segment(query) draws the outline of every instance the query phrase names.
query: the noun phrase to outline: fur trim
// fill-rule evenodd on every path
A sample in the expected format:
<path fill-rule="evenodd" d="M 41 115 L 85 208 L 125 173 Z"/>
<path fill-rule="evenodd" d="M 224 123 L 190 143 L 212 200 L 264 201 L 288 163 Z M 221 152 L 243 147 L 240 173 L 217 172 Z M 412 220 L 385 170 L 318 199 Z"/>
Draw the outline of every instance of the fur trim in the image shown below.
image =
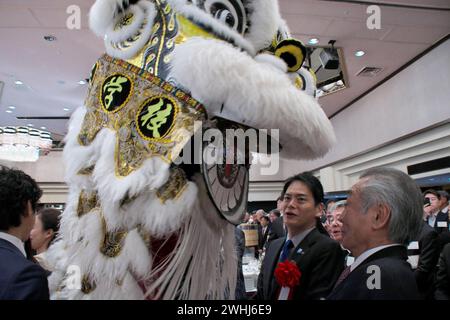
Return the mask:
<path fill-rule="evenodd" d="M 255 58 L 256 61 L 261 63 L 265 63 L 269 65 L 272 65 L 284 73 L 288 72 L 287 71 L 287 64 L 281 59 L 271 54 L 267 54 L 265 53 L 263 54 L 258 54 Z"/>
<path fill-rule="evenodd" d="M 104 212 L 115 212 L 108 216 L 105 214 L 108 224 L 119 224 L 118 219 L 122 219 L 121 224 L 129 227 L 139 225 L 153 237 L 162 238 L 179 230 L 182 226 L 192 214 L 192 209 L 198 194 L 197 186 L 192 182 L 187 182 L 185 189 L 176 199 L 168 200 L 164 203 L 157 197 L 155 192 L 145 192 L 129 204 L 124 206 L 119 209 L 108 202 L 103 202 Z"/>
<path fill-rule="evenodd" d="M 97 0 L 91 8 L 89 14 L 89 24 L 91 29 L 97 36 L 102 37 L 105 35 L 107 29 L 115 22 L 115 18 L 120 10 L 122 10 L 128 4 L 128 0 Z"/>
<path fill-rule="evenodd" d="M 254 56 L 256 53 L 254 46 L 247 40 L 238 33 L 233 30 L 229 27 L 223 24 L 205 12 L 191 4 L 187 4 L 187 1 L 172 0 L 168 0 L 169 3 L 171 3 L 174 9 L 186 17 L 198 22 L 206 26 L 211 28 L 215 32 L 226 39 L 228 39 L 232 42 L 237 46 L 247 52 L 249 55 Z"/>
<path fill-rule="evenodd" d="M 285 39 L 292 38 L 290 30 L 285 20 L 280 17 L 279 21 L 278 32 L 281 36 L 281 39 Z"/>
<path fill-rule="evenodd" d="M 59 266 L 59 270 L 68 270 L 68 266 L 78 266 L 82 276 L 89 275 L 91 282 L 101 289 L 96 288 L 92 294 L 84 295 L 80 290 L 67 288 L 58 294 L 67 299 L 102 299 L 117 298 L 122 299 L 128 297 L 127 293 L 121 294 L 116 281 L 123 281 L 131 271 L 139 279 L 145 278 L 147 274 L 151 269 L 152 259 L 145 243 L 136 229 L 131 230 L 127 234 L 122 248 L 118 256 L 112 258 L 104 256 L 100 251 L 100 247 L 103 242 L 104 235 L 101 216 L 99 210 L 95 210 L 85 216 L 84 223 L 83 237 L 78 243 L 71 246 L 64 245 L 66 248 L 64 253 L 67 258 L 65 264 Z M 63 277 L 62 283 L 67 285 L 68 279 Z M 61 277 L 57 277 L 54 282 L 61 281 Z M 140 289 L 140 294 L 142 298 L 142 292 Z M 136 278 L 132 281 L 136 282 Z M 101 290 L 102 286 L 105 290 Z M 58 249 L 61 253 L 61 248 Z"/>
<path fill-rule="evenodd" d="M 84 226 L 83 219 L 80 219 L 77 215 L 78 202 L 80 193 L 81 190 L 73 186 L 69 191 L 68 198 L 66 203 L 66 207 L 61 217 L 60 222 L 60 227 L 59 234 L 64 236 L 64 240 L 66 244 L 70 246 L 76 244 L 83 235 Z"/>
<path fill-rule="evenodd" d="M 141 167 L 124 177 L 117 177 L 115 173 L 115 168 L 116 132 L 106 128 L 101 130 L 105 132 L 105 138 L 100 150 L 101 155 L 98 159 L 93 174 L 93 180 L 98 191 L 102 204 L 106 201 L 117 202 L 124 200 L 126 196 L 131 197 L 137 196 L 141 192 L 145 190 L 154 190 L 162 186 L 167 180 L 169 176 L 169 169 L 170 164 L 163 160 L 157 157 L 153 157 L 145 160 Z"/>
<path fill-rule="evenodd" d="M 70 118 L 68 133 L 65 138 L 65 146 L 63 152 L 63 157 L 66 171 L 65 176 L 66 182 L 71 185 L 75 185 L 81 188 L 88 189 L 92 189 L 92 183 L 87 175 L 79 175 L 78 173 L 80 170 L 88 167 L 94 165 L 99 155 L 99 147 L 102 143 L 103 139 L 103 135 L 99 133 L 93 143 L 87 146 L 81 146 L 78 141 L 78 136 L 82 126 L 86 112 L 86 108 L 84 106 L 76 109 Z"/>
<path fill-rule="evenodd" d="M 288 73 L 291 79 L 295 84 L 295 79 L 299 74 L 302 78 L 302 81 L 305 81 L 304 86 L 305 86 L 304 90 L 308 95 L 316 98 L 316 89 L 317 89 L 316 85 L 316 81 L 314 77 L 309 70 L 303 67 L 302 67 L 295 73 Z"/>
<path fill-rule="evenodd" d="M 250 31 L 244 37 L 251 42 L 256 49 L 257 52 L 270 46 L 272 41 L 277 34 L 277 30 L 282 23 L 279 11 L 278 1 L 270 0 L 261 0 L 257 1 L 250 1 Z"/>
<path fill-rule="evenodd" d="M 144 23 L 145 15 L 144 9 L 139 5 L 131 6 L 115 20 L 117 21 L 121 19 L 127 14 L 132 13 L 133 15 L 133 20 L 130 25 L 123 26 L 118 30 L 115 29 L 115 23 L 108 26 L 106 33 L 106 38 L 110 41 L 114 42 L 118 42 L 123 41 L 135 35 L 139 30 Z"/>
<path fill-rule="evenodd" d="M 220 217 L 208 198 L 201 175 L 196 175 L 195 180 L 200 190 L 199 195 L 203 200 L 197 201 L 191 210 L 192 216 L 179 232 L 176 247 L 163 265 L 153 270 L 149 278 L 158 277 L 155 281 L 151 283 L 146 295 L 154 296 L 163 299 L 223 299 L 227 297 L 226 287 L 233 293 L 235 289 L 237 268 L 234 246 L 234 226 L 228 223 Z"/>
<path fill-rule="evenodd" d="M 271 129 L 279 129 L 283 155 L 288 158 L 303 158 L 310 159 L 322 156 L 330 149 L 335 140 L 333 129 L 329 120 L 314 98 L 299 90 L 292 84 L 288 76 L 272 66 L 258 62 L 224 42 L 210 39 L 193 38 L 176 47 L 173 55 L 171 75 L 183 86 L 190 88 L 191 95 L 196 99 L 207 105 L 210 115 L 220 115 L 256 128 Z M 210 104 L 215 106 L 224 104 L 224 110 L 221 114 L 215 109 L 209 108 Z"/>
<path fill-rule="evenodd" d="M 156 11 L 154 5 L 147 1 L 144 2 L 140 1 L 139 6 L 145 10 L 146 22 L 144 26 L 140 25 L 139 28 L 140 35 L 138 40 L 131 43 L 127 43 L 128 47 L 123 47 L 120 42 L 116 42 L 109 38 L 105 36 L 105 42 L 106 52 L 111 56 L 117 58 L 126 60 L 131 58 L 136 55 L 139 51 L 143 49 L 146 44 L 149 40 L 151 35 L 153 25 L 153 21 L 156 15 Z M 117 37 L 120 38 L 125 34 L 118 34 Z M 114 26 L 110 26 L 109 29 L 110 29 Z"/>
<path fill-rule="evenodd" d="M 100 211 L 89 213 L 85 230 L 85 239 L 83 247 L 77 254 L 75 258 L 81 267 L 83 274 L 89 274 L 93 282 L 99 283 L 109 278 L 111 283 L 117 279 L 121 280 L 125 275 L 129 267 L 139 277 L 144 278 L 151 268 L 152 259 L 146 246 L 143 240 L 136 229 L 131 230 L 127 234 L 122 248 L 118 256 L 111 258 L 100 253 L 100 247 L 103 242 L 104 235 Z M 109 231 L 113 230 L 107 227 Z"/>

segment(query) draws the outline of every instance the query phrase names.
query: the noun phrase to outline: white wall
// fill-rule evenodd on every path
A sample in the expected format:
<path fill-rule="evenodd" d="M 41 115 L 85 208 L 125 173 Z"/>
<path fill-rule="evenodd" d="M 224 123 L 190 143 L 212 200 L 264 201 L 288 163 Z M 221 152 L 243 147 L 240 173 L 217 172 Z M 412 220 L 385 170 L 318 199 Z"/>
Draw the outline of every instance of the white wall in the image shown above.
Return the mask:
<path fill-rule="evenodd" d="M 40 201 L 43 203 L 65 203 L 67 199 L 67 195 L 68 189 L 64 181 L 64 177 L 65 169 L 61 151 L 52 151 L 46 156 L 41 156 L 37 162 L 14 162 L 0 161 L 0 164 L 3 164 L 9 167 L 13 167 L 22 170 L 36 180 L 43 191 L 43 195 Z"/>
<path fill-rule="evenodd" d="M 337 163 L 314 172 L 320 179 L 324 187 L 325 192 L 347 190 L 356 182 L 363 171 L 372 167 L 383 166 L 393 167 L 407 173 L 407 166 L 440 158 L 450 156 L 450 123 L 446 124 L 426 131 L 409 138 L 405 139 Z M 450 168 L 446 168 L 435 172 L 428 172 L 426 175 L 442 174 L 450 172 Z M 424 176 L 424 174 L 411 176 L 414 178 L 419 178 Z"/>
<path fill-rule="evenodd" d="M 251 171 L 251 181 L 283 180 L 291 175 L 302 171 L 323 168 L 348 158 L 380 147 L 400 138 L 425 130 L 450 119 L 450 40 L 448 40 L 427 54 L 377 88 L 331 119 L 338 141 L 334 147 L 324 158 L 313 161 L 292 161 L 282 160 L 279 174 L 270 177 L 261 176 L 256 167 Z"/>

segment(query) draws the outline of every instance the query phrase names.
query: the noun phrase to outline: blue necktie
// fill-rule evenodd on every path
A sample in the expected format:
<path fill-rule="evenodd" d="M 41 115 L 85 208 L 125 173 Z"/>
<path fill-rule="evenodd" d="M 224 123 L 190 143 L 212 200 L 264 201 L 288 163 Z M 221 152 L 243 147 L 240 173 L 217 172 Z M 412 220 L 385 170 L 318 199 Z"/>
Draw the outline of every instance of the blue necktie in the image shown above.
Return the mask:
<path fill-rule="evenodd" d="M 286 241 L 283 247 L 280 257 L 280 262 L 284 262 L 288 257 L 289 253 L 289 250 L 293 247 L 293 243 L 290 239 Z"/>

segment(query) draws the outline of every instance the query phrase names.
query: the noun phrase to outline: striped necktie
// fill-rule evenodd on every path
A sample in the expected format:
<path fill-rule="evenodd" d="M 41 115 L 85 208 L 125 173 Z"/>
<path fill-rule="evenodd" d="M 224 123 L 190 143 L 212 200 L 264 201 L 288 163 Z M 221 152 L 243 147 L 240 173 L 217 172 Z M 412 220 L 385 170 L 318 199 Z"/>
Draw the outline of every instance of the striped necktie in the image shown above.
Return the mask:
<path fill-rule="evenodd" d="M 340 275 L 338 279 L 335 284 L 333 289 L 335 289 L 339 284 L 345 280 L 350 273 L 351 269 L 350 266 L 347 266 Z"/>

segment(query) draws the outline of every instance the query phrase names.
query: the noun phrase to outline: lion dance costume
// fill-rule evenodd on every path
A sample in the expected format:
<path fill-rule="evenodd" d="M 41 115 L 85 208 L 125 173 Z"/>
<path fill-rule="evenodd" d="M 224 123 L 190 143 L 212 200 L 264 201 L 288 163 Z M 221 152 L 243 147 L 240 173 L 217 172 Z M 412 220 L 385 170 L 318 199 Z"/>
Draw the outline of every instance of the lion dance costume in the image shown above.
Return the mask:
<path fill-rule="evenodd" d="M 175 163 L 176 158 L 198 130 L 235 128 L 278 129 L 282 155 L 288 158 L 315 158 L 326 153 L 334 142 L 334 134 L 330 123 L 314 97 L 314 76 L 302 66 L 306 50 L 297 40 L 291 39 L 285 22 L 280 18 L 277 0 L 97 0 L 90 11 L 90 28 L 105 40 L 106 53 L 94 64 L 85 105 L 75 111 L 70 122 L 64 153 L 69 194 L 67 206 L 62 216 L 59 239 L 50 249 L 48 256 L 54 270 L 49 280 L 54 299 L 217 299 L 232 298 L 236 282 L 237 265 L 234 247 L 234 225 L 240 222 L 247 202 L 249 165 L 191 165 Z M 73 287 L 70 282 L 77 273 L 80 285 Z"/>

